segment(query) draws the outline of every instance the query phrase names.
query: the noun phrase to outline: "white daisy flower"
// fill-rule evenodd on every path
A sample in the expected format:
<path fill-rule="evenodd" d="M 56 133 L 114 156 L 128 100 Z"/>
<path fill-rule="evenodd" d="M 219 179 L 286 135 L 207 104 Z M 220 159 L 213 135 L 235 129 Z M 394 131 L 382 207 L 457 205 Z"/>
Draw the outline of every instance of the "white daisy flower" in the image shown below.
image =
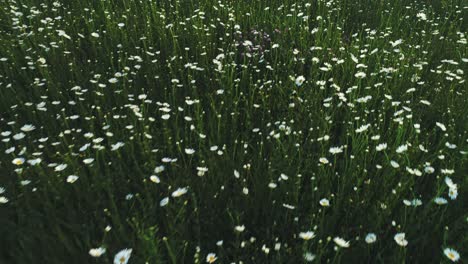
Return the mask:
<path fill-rule="evenodd" d="M 301 75 L 301 76 L 296 77 L 295 82 L 295 83 L 297 86 L 301 86 L 305 80 L 305 77 Z"/>
<path fill-rule="evenodd" d="M 60 164 L 56 166 L 54 170 L 57 172 L 65 170 L 67 168 L 67 164 Z"/>
<path fill-rule="evenodd" d="M 24 164 L 25 160 L 24 158 L 16 158 L 12 160 L 12 164 L 19 166 L 23 164 Z"/>
<path fill-rule="evenodd" d="M 235 231 L 239 232 L 243 232 L 245 230 L 245 226 L 243 225 L 237 225 L 239 226 L 235 226 Z"/>
<path fill-rule="evenodd" d="M 77 179 L 78 181 L 79 177 L 75 175 L 70 175 L 68 176 L 66 181 L 69 183 L 74 183 Z"/>
<path fill-rule="evenodd" d="M 185 152 L 187 155 L 191 155 L 195 153 L 195 150 L 190 148 L 185 148 Z"/>
<path fill-rule="evenodd" d="M 337 245 L 343 248 L 348 248 L 350 246 L 350 242 L 345 240 L 344 239 L 339 237 L 335 237 L 333 240 Z"/>
<path fill-rule="evenodd" d="M 21 129 L 23 132 L 29 132 L 35 130 L 36 127 L 35 126 L 30 124 L 25 124 L 27 125 L 22 126 Z"/>
<path fill-rule="evenodd" d="M 448 202 L 445 198 L 441 197 L 436 197 L 434 200 L 434 202 L 438 205 L 443 205 L 448 203 Z"/>
<path fill-rule="evenodd" d="M 312 231 L 307 231 L 305 232 L 301 232 L 299 233 L 299 237 L 304 240 L 309 240 L 315 237 L 315 233 Z"/>
<path fill-rule="evenodd" d="M 320 200 L 319 203 L 321 206 L 326 207 L 330 206 L 330 203 L 328 199 L 324 198 Z"/>
<path fill-rule="evenodd" d="M 447 257 L 448 258 L 453 262 L 457 262 L 460 258 L 460 254 L 455 250 L 451 248 L 446 248 L 445 250 L 444 248 L 444 253 Z"/>
<path fill-rule="evenodd" d="M 408 242 L 405 238 L 405 233 L 397 233 L 394 237 L 394 239 L 398 245 L 402 246 L 403 247 L 407 246 Z"/>
<path fill-rule="evenodd" d="M 89 255 L 91 255 L 93 257 L 99 257 L 105 253 L 106 251 L 106 249 L 102 247 L 98 247 L 100 248 L 93 248 L 89 250 Z"/>
<path fill-rule="evenodd" d="M 163 198 L 160 202 L 160 206 L 162 207 L 166 206 L 169 202 L 169 197 L 167 197 Z"/>
<path fill-rule="evenodd" d="M 365 242 L 369 244 L 376 242 L 377 238 L 376 234 L 372 233 L 368 233 L 365 238 Z"/>
<path fill-rule="evenodd" d="M 114 264 L 127 264 L 130 257 L 131 257 L 132 249 L 127 249 L 127 248 L 120 251 L 115 255 L 114 260 Z"/>
<path fill-rule="evenodd" d="M 187 193 L 188 189 L 189 188 L 185 187 L 183 188 L 179 188 L 172 193 L 171 196 L 175 198 L 179 197 Z"/>
<path fill-rule="evenodd" d="M 216 254 L 214 253 L 209 253 L 206 258 L 206 262 L 209 263 L 214 263 L 217 259 Z"/>

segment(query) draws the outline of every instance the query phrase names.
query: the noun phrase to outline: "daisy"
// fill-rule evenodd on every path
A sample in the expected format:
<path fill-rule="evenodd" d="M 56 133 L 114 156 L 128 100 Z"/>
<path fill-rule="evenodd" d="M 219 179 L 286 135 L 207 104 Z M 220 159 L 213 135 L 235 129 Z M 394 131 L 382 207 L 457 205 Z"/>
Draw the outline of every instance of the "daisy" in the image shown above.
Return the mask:
<path fill-rule="evenodd" d="M 394 239 L 398 245 L 402 246 L 403 247 L 407 246 L 408 242 L 405 238 L 405 233 L 397 233 L 394 237 Z"/>
<path fill-rule="evenodd" d="M 68 176 L 66 181 L 69 183 L 73 183 L 77 180 L 78 180 L 79 177 L 75 175 L 70 175 Z"/>
<path fill-rule="evenodd" d="M 85 164 L 90 164 L 94 162 L 94 158 L 86 158 L 88 159 L 84 159 L 83 162 Z"/>
<path fill-rule="evenodd" d="M 335 154 L 342 153 L 343 152 L 342 147 L 331 147 L 329 150 L 329 151 L 331 154 Z"/>
<path fill-rule="evenodd" d="M 319 202 L 321 206 L 326 207 L 330 206 L 330 203 L 328 199 L 324 198 L 319 201 Z"/>
<path fill-rule="evenodd" d="M 235 230 L 238 232 L 243 232 L 245 230 L 245 226 L 243 225 L 239 225 L 241 226 L 235 226 Z"/>
<path fill-rule="evenodd" d="M 209 263 L 214 263 L 217 259 L 216 254 L 212 253 L 209 253 L 206 258 L 206 262 Z"/>
<path fill-rule="evenodd" d="M 5 196 L 1 196 L 0 199 L 0 204 L 5 204 L 9 202 L 9 201 Z"/>
<path fill-rule="evenodd" d="M 160 206 L 162 207 L 166 206 L 169 202 L 169 199 L 170 198 L 167 197 L 163 198 L 160 202 Z"/>
<path fill-rule="evenodd" d="M 312 262 L 315 258 L 316 256 L 313 254 L 309 252 L 307 252 L 304 254 L 304 258 L 306 262 Z"/>
<path fill-rule="evenodd" d="M 366 73 L 364 72 L 357 72 L 354 76 L 357 78 L 362 79 L 366 77 Z"/>
<path fill-rule="evenodd" d="M 191 155 L 195 153 L 195 150 L 194 149 L 186 148 L 185 151 L 186 154 Z"/>
<path fill-rule="evenodd" d="M 315 237 L 315 233 L 312 231 L 308 231 L 304 232 L 300 232 L 299 235 L 300 238 L 307 241 L 308 240 L 309 240 Z"/>
<path fill-rule="evenodd" d="M 131 255 L 132 251 L 132 249 L 123 249 L 115 255 L 114 260 L 114 264 L 127 264 L 128 261 Z"/>
<path fill-rule="evenodd" d="M 24 164 L 25 160 L 24 158 L 14 158 L 12 162 L 13 164 L 18 166 Z"/>
<path fill-rule="evenodd" d="M 366 235 L 365 242 L 369 244 L 376 242 L 377 238 L 377 236 L 373 233 L 369 233 Z"/>
<path fill-rule="evenodd" d="M 23 139 L 26 135 L 24 133 L 20 132 L 20 133 L 15 134 L 13 137 L 14 140 L 18 140 Z"/>
<path fill-rule="evenodd" d="M 32 131 L 36 128 L 35 126 L 30 124 L 27 124 L 23 126 L 22 125 L 21 130 L 24 132 L 28 132 Z"/>
<path fill-rule="evenodd" d="M 188 189 L 189 188 L 185 187 L 183 188 L 179 188 L 175 191 L 172 193 L 172 197 L 176 198 L 181 196 L 187 193 Z"/>
<path fill-rule="evenodd" d="M 67 168 L 67 165 L 65 164 L 59 164 L 61 165 L 57 165 L 54 170 L 57 172 L 62 171 Z"/>
<path fill-rule="evenodd" d="M 457 188 L 450 188 L 449 191 L 448 196 L 453 200 L 455 200 L 456 199 L 458 195 L 458 191 Z"/>
<path fill-rule="evenodd" d="M 443 205 L 448 203 L 448 201 L 444 198 L 440 197 L 436 197 L 434 200 L 434 202 L 438 205 Z"/>
<path fill-rule="evenodd" d="M 165 168 L 164 165 L 160 165 L 162 166 L 157 166 L 154 170 L 155 173 L 159 173 L 163 171 L 164 171 Z"/>
<path fill-rule="evenodd" d="M 319 160 L 320 163 L 324 164 L 328 164 L 329 162 L 327 158 L 323 157 L 322 156 Z"/>
<path fill-rule="evenodd" d="M 377 151 L 382 151 L 386 149 L 387 148 L 387 144 L 385 143 L 383 143 L 376 146 L 376 148 Z"/>
<path fill-rule="evenodd" d="M 408 145 L 404 144 L 406 145 L 402 145 L 397 148 L 396 152 L 398 153 L 402 153 L 408 150 Z"/>
<path fill-rule="evenodd" d="M 150 178 L 151 181 L 155 183 L 160 183 L 160 181 L 159 177 L 155 175 L 151 175 Z"/>
<path fill-rule="evenodd" d="M 455 250 L 451 248 L 446 248 L 444 251 L 444 253 L 447 257 L 448 258 L 453 262 L 457 262 L 460 258 L 460 257 L 459 253 Z"/>
<path fill-rule="evenodd" d="M 295 82 L 295 83 L 297 86 L 301 86 L 305 80 L 305 77 L 301 75 L 301 76 L 296 77 Z"/>
<path fill-rule="evenodd" d="M 445 182 L 448 187 L 452 189 L 457 189 L 457 184 L 454 183 L 450 177 L 445 177 Z"/>
<path fill-rule="evenodd" d="M 333 240 L 337 245 L 344 248 L 348 248 L 350 246 L 350 242 L 345 240 L 344 239 L 339 237 L 335 237 Z"/>
<path fill-rule="evenodd" d="M 102 247 L 98 247 L 100 248 L 93 248 L 89 250 L 89 255 L 91 255 L 93 257 L 99 257 L 105 253 L 106 251 L 106 249 Z"/>

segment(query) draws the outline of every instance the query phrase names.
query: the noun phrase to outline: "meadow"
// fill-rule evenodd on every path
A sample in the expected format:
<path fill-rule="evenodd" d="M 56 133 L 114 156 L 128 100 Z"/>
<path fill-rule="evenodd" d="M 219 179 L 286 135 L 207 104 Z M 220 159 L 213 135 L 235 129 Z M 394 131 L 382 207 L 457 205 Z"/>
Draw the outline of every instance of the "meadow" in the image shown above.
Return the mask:
<path fill-rule="evenodd" d="M 215 0 L 1 0 L 0 13 L 0 264 L 127 263 L 410 263 L 466 263 L 468 256 L 468 151 L 467 20 L 468 2 L 460 0 L 295 0 L 245 1 Z"/>

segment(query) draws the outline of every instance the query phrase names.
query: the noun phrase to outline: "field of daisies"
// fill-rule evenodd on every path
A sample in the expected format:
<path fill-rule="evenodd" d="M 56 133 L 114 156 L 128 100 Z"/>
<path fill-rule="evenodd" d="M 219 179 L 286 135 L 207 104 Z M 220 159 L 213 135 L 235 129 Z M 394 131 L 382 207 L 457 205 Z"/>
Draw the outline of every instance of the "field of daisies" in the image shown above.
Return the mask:
<path fill-rule="evenodd" d="M 99 263 L 119 264 L 156 263 L 258 263 L 462 263 L 468 260 L 468 52 L 468 2 L 461 0 L 280 0 L 260 1 L 202 0 L 2 0 L 0 6 L 0 264 L 46 263 L 50 264 Z"/>

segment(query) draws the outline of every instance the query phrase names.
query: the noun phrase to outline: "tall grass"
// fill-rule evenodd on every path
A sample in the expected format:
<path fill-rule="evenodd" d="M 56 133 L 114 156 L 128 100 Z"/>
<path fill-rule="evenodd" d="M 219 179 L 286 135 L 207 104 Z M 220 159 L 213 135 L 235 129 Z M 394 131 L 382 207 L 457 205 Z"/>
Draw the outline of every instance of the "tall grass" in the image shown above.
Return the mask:
<path fill-rule="evenodd" d="M 468 123 L 466 74 L 467 52 L 466 2 L 460 1 L 345 1 L 227 1 L 83 0 L 67 1 L 5 0 L 0 3 L 0 215 L 0 263 L 112 263 L 116 254 L 125 247 L 133 250 L 127 263 L 304 263 L 448 263 L 457 257 L 446 250 L 453 248 L 464 262 L 467 253 L 467 129 Z M 107 251 L 98 257 L 89 250 L 101 247 Z M 398 239 L 397 233 L 405 233 L 404 241 Z"/>

